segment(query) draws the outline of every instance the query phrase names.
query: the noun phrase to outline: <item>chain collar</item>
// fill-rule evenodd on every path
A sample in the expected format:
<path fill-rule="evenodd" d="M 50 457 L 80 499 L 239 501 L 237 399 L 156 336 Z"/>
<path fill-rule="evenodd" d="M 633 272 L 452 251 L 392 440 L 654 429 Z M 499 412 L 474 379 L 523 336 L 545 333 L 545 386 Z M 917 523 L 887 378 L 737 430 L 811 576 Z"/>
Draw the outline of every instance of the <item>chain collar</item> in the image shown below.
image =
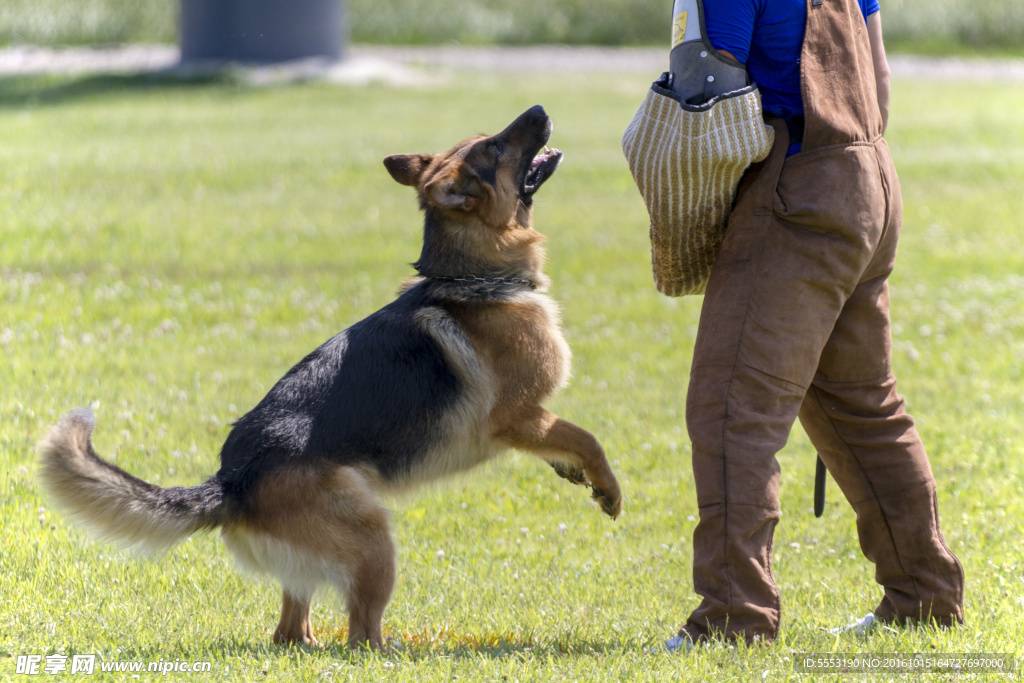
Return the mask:
<path fill-rule="evenodd" d="M 489 277 L 467 276 L 456 277 L 436 276 L 427 276 L 428 279 L 446 281 L 472 283 L 495 284 L 499 285 L 504 284 L 529 287 L 533 291 L 537 288 L 536 283 L 531 280 L 517 277 L 508 278 L 500 277 Z"/>

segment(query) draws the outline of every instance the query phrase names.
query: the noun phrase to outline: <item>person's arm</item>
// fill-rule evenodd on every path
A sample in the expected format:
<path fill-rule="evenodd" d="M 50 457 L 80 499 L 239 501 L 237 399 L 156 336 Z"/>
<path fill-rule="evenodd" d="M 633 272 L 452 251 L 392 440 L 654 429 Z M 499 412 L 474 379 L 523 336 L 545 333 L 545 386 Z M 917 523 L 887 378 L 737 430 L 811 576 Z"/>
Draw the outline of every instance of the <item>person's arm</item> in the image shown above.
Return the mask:
<path fill-rule="evenodd" d="M 883 133 L 887 125 L 890 101 L 890 72 L 883 42 L 880 12 L 873 12 L 866 20 L 871 48 L 878 103 L 883 125 Z"/>
<path fill-rule="evenodd" d="M 720 53 L 744 64 L 748 59 L 760 0 L 703 0 L 705 30 L 710 43 Z"/>

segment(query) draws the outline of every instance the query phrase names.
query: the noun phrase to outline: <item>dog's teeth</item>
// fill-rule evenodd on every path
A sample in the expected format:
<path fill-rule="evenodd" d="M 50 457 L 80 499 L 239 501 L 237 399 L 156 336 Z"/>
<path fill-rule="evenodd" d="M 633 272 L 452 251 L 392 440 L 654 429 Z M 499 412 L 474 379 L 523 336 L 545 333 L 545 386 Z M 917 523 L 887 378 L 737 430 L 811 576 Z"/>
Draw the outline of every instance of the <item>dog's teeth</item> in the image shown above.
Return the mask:
<path fill-rule="evenodd" d="M 531 168 L 535 168 L 550 159 L 552 152 L 550 148 L 546 144 L 543 150 L 544 151 L 536 155 L 531 164 Z"/>

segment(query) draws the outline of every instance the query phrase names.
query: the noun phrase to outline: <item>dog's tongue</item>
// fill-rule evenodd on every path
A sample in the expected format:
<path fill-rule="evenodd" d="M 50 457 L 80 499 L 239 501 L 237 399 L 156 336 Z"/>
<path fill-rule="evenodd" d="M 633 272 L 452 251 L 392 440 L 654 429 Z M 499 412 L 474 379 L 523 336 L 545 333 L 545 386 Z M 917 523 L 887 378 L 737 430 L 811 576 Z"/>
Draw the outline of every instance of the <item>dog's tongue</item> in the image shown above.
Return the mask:
<path fill-rule="evenodd" d="M 535 168 L 537 167 L 549 159 L 553 151 L 546 147 L 543 151 L 534 158 L 531 164 L 531 168 Z"/>

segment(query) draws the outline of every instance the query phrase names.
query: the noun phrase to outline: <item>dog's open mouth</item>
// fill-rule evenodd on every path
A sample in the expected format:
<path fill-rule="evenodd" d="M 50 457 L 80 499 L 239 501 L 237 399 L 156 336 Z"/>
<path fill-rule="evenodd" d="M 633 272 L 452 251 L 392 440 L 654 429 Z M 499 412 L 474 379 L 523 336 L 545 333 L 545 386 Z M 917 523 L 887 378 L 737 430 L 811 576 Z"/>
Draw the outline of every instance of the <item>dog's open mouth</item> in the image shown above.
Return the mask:
<path fill-rule="evenodd" d="M 564 153 L 557 149 L 545 147 L 541 152 L 534 157 L 525 177 L 522 188 L 522 196 L 528 197 L 535 193 L 544 182 L 552 175 L 559 165 Z"/>

